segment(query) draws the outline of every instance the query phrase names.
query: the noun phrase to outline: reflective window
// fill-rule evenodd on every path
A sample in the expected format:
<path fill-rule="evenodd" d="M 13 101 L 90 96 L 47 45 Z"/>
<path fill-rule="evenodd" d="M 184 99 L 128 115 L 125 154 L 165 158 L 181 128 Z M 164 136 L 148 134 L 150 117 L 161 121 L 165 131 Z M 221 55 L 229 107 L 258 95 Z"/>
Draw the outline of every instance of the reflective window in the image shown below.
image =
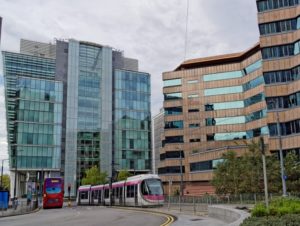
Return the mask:
<path fill-rule="evenodd" d="M 300 22 L 299 18 L 295 18 L 286 20 L 272 22 L 270 23 L 260 24 L 259 26 L 260 34 L 263 35 L 276 33 L 285 32 L 291 31 L 299 29 L 299 22 Z"/>
<path fill-rule="evenodd" d="M 230 109 L 239 108 L 243 108 L 244 106 L 244 101 L 234 101 L 230 102 L 226 102 L 214 103 L 211 105 L 213 105 L 213 109 L 216 110 Z"/>
<path fill-rule="evenodd" d="M 190 113 L 199 112 L 199 109 L 188 109 L 189 114 Z"/>
<path fill-rule="evenodd" d="M 299 4 L 299 0 L 259 0 L 261 1 L 257 1 L 257 6 L 258 12 L 262 12 L 268 10 L 280 8 L 285 7 L 294 6 Z"/>
<path fill-rule="evenodd" d="M 178 86 L 182 84 L 182 79 L 172 79 L 168 80 L 164 80 L 163 82 L 163 86 L 165 87 Z"/>
<path fill-rule="evenodd" d="M 250 89 L 252 89 L 262 84 L 264 84 L 264 80 L 263 76 L 260 76 L 256 78 L 244 84 L 243 83 L 243 87 L 244 91 L 246 91 Z"/>
<path fill-rule="evenodd" d="M 201 125 L 198 123 L 192 123 L 194 124 L 189 124 L 189 128 L 197 128 Z"/>
<path fill-rule="evenodd" d="M 291 56 L 299 54 L 300 49 L 299 45 L 299 41 L 295 42 L 297 43 L 284 45 L 268 47 L 262 49 L 262 58 L 265 59 L 269 59 L 281 57 Z"/>
<path fill-rule="evenodd" d="M 178 115 L 182 114 L 182 107 L 180 106 L 178 107 L 172 107 L 166 108 L 164 109 L 165 113 L 165 115 Z"/>
<path fill-rule="evenodd" d="M 219 95 L 226 94 L 239 93 L 243 92 L 243 87 L 241 86 L 232 86 L 230 87 L 223 87 L 219 88 L 205 89 L 204 91 L 204 95 L 206 96 Z"/>
<path fill-rule="evenodd" d="M 184 140 L 183 136 L 167 136 L 163 142 L 163 147 L 164 145 L 164 144 L 173 143 L 183 143 L 184 141 Z"/>
<path fill-rule="evenodd" d="M 164 100 L 169 100 L 182 99 L 182 93 L 165 93 L 164 96 Z"/>
<path fill-rule="evenodd" d="M 188 80 L 187 83 L 189 84 L 193 84 L 198 83 L 198 80 Z"/>
<path fill-rule="evenodd" d="M 232 132 L 230 133 L 216 133 L 214 137 L 214 140 L 218 141 L 221 140 L 233 140 L 246 139 L 246 132 Z"/>
<path fill-rule="evenodd" d="M 244 69 L 246 75 L 247 74 L 252 73 L 252 72 L 257 70 L 262 67 L 262 60 L 259 60 L 257 61 L 252 64 L 248 66 Z"/>
<path fill-rule="evenodd" d="M 208 74 L 203 76 L 203 81 L 209 81 L 222 80 L 236 78 L 242 77 L 243 75 L 242 71 L 233 71 L 229 72 L 224 72 L 220 73 Z"/>
<path fill-rule="evenodd" d="M 142 194 L 145 195 L 163 195 L 163 190 L 161 181 L 157 179 L 147 179 L 143 181 L 141 185 Z"/>
<path fill-rule="evenodd" d="M 293 107 L 300 106 L 300 92 L 299 92 L 286 96 L 270 97 L 266 98 L 266 100 L 267 106 L 269 110 L 272 109 L 290 108 Z"/>
<path fill-rule="evenodd" d="M 293 120 L 288 122 L 280 123 L 280 127 L 281 135 L 283 136 L 300 133 L 300 120 Z M 268 124 L 270 133 L 270 136 L 277 136 L 278 134 L 277 128 L 277 124 L 275 123 L 271 124 Z"/>
<path fill-rule="evenodd" d="M 253 138 L 254 137 L 258 137 L 262 135 L 268 135 L 269 133 L 268 126 L 264 126 L 266 127 L 256 128 L 252 130 L 249 130 L 245 133 L 247 133 L 247 139 Z"/>
<path fill-rule="evenodd" d="M 200 96 L 197 94 L 192 94 L 188 95 L 188 98 L 198 98 Z"/>
<path fill-rule="evenodd" d="M 274 71 L 270 72 L 265 72 L 264 75 L 264 79 L 266 84 L 281 83 L 285 82 L 289 82 L 297 80 L 300 78 L 300 66 L 298 66 L 294 68 L 289 70 Z"/>
<path fill-rule="evenodd" d="M 180 166 L 170 166 L 166 167 L 158 168 L 158 174 L 177 174 L 181 173 Z M 185 173 L 185 166 L 182 166 L 182 173 Z"/>
<path fill-rule="evenodd" d="M 203 161 L 201 162 L 190 163 L 190 171 L 192 172 L 199 171 L 203 171 L 216 169 L 217 165 L 225 160 L 223 159 L 216 159 L 214 160 Z"/>
<path fill-rule="evenodd" d="M 249 106 L 265 100 L 265 97 L 263 93 L 258 93 L 260 94 L 255 95 L 244 100 L 245 106 L 246 107 L 248 107 Z"/>
<path fill-rule="evenodd" d="M 173 121 L 165 122 L 165 129 L 174 129 L 174 128 L 176 129 L 181 128 L 179 129 L 183 128 L 183 121 L 181 120 L 179 121 Z"/>
<path fill-rule="evenodd" d="M 220 125 L 235 124 L 245 123 L 246 121 L 246 120 L 245 116 L 237 116 L 235 117 L 231 117 L 215 118 L 207 118 L 206 121 L 206 126 L 216 125 Z"/>
<path fill-rule="evenodd" d="M 168 151 L 165 153 L 160 154 L 160 160 L 171 159 L 175 159 L 173 158 L 177 159 L 180 158 L 184 158 L 184 151 L 180 150 L 181 151 Z"/>
<path fill-rule="evenodd" d="M 267 113 L 266 109 L 262 110 L 260 110 L 249 114 L 249 115 L 246 116 L 246 122 L 248 122 L 260 119 L 264 117 L 266 117 Z"/>

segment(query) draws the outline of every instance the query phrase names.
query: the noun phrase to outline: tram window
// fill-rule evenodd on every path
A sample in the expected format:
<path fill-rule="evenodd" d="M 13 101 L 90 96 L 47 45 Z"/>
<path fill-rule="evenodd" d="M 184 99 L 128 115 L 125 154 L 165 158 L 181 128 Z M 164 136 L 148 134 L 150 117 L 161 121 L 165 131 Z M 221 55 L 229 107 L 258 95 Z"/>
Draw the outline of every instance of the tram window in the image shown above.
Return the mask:
<path fill-rule="evenodd" d="M 118 187 L 116 189 L 116 197 L 119 198 L 120 198 L 121 194 L 121 189 L 122 188 Z"/>
<path fill-rule="evenodd" d="M 94 197 L 93 195 L 94 199 L 98 199 L 98 190 L 94 190 L 96 191 L 92 191 L 94 192 Z"/>
<path fill-rule="evenodd" d="M 134 187 L 132 184 L 131 186 L 127 186 L 127 192 L 126 190 L 127 197 L 134 197 Z"/>
<path fill-rule="evenodd" d="M 80 194 L 80 199 L 88 199 L 88 191 L 81 191 Z"/>
<path fill-rule="evenodd" d="M 104 192 L 104 197 L 105 199 L 109 198 L 109 189 L 105 189 Z"/>

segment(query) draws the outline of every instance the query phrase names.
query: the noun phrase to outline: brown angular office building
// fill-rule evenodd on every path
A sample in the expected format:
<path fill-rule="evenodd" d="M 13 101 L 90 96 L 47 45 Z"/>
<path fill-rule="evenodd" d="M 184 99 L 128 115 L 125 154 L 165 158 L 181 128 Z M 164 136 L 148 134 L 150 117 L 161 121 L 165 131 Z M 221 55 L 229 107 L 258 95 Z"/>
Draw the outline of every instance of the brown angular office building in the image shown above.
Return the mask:
<path fill-rule="evenodd" d="M 247 149 L 247 142 L 263 137 L 269 152 L 277 152 L 279 148 L 279 138 L 277 128 L 277 116 L 280 123 L 283 154 L 294 149 L 299 155 L 300 141 L 300 84 L 300 22 L 300 0 L 265 0 L 256 2 L 258 11 L 258 19 L 260 35 L 260 42 L 245 52 L 188 60 L 182 63 L 173 71 L 163 73 L 164 86 L 163 91 L 164 95 L 165 129 L 162 138 L 163 146 L 160 151 L 160 163 L 158 171 L 166 187 L 165 192 L 169 191 L 168 185 L 172 180 L 172 193 L 179 189 L 180 181 L 183 181 L 184 195 L 201 195 L 207 193 L 213 193 L 214 189 L 210 182 L 213 175 L 213 170 L 222 159 L 222 154 L 230 150 L 235 150 L 241 156 Z"/>

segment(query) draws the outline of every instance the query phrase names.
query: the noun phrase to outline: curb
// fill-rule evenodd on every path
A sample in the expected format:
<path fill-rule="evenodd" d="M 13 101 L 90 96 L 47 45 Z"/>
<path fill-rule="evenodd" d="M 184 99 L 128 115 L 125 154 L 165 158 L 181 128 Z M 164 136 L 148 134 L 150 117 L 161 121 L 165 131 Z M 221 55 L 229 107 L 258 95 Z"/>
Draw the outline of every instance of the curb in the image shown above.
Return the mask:
<path fill-rule="evenodd" d="M 24 215 L 35 213 L 39 211 L 40 211 L 41 207 L 39 207 L 31 211 L 23 213 L 18 214 L 14 214 L 5 216 L 0 216 L 0 219 L 3 218 L 11 217 L 15 216 L 19 216 Z"/>

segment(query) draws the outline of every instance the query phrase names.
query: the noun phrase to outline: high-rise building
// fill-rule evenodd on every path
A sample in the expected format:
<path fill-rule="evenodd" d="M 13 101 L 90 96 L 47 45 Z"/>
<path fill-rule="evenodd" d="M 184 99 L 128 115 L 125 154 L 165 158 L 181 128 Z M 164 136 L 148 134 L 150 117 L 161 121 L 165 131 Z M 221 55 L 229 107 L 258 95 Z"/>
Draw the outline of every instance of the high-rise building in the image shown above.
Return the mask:
<path fill-rule="evenodd" d="M 55 80 L 55 60 L 50 58 L 40 57 L 20 53 L 6 52 L 3 52 L 4 69 L 6 107 L 7 123 L 8 149 L 10 161 L 10 169 L 12 172 L 11 189 L 17 188 L 17 193 L 12 192 L 13 195 L 18 195 L 26 193 L 26 181 L 40 181 L 42 175 L 55 176 L 60 175 L 61 165 L 61 140 L 62 118 L 63 87 L 61 82 Z"/>
<path fill-rule="evenodd" d="M 165 126 L 164 119 L 164 112 L 163 108 L 161 108 L 159 113 L 152 117 L 152 126 L 153 124 L 152 131 L 152 167 L 153 173 L 157 174 L 158 172 L 158 167 L 160 160 L 160 150 L 162 147 L 162 142 L 161 138 L 163 134 L 164 130 L 164 124 Z M 162 161 L 165 157 L 164 154 L 163 156 L 162 154 Z"/>
<path fill-rule="evenodd" d="M 277 122 L 277 113 L 281 131 L 282 147 L 283 153 L 290 150 L 296 150 L 297 153 L 300 153 L 300 100 L 300 55 L 300 44 L 299 46 L 300 35 L 299 31 L 300 25 L 300 0 L 294 0 L 287 1 L 281 0 L 277 1 L 273 0 L 266 0 L 262 1 L 257 1 L 258 16 L 258 20 L 260 35 L 260 43 L 263 62 L 262 67 L 262 73 L 266 84 L 265 89 L 266 102 L 268 109 L 268 116 L 267 120 L 270 132 L 269 146 L 270 152 L 277 152 L 279 149 L 279 138 L 276 124 Z"/>
<path fill-rule="evenodd" d="M 94 166 L 100 167 L 102 172 L 106 171 L 110 177 L 115 176 L 114 171 L 124 169 L 137 173 L 147 172 L 151 171 L 151 125 L 150 102 L 150 77 L 148 73 L 138 72 L 138 60 L 125 58 L 122 52 L 115 50 L 111 47 L 98 44 L 71 39 L 69 40 L 57 40 L 55 45 L 26 40 L 21 40 L 21 53 L 4 52 L 4 72 L 6 84 L 7 121 L 8 125 L 9 149 L 11 163 L 11 170 L 21 175 L 16 183 L 21 183 L 18 188 L 19 194 L 26 193 L 26 181 L 36 181 L 36 173 L 39 177 L 55 175 L 54 172 L 64 177 L 65 187 L 71 186 L 71 196 L 76 195 L 76 189 L 80 184 L 86 170 Z"/>
<path fill-rule="evenodd" d="M 222 154 L 229 150 L 235 151 L 241 156 L 247 148 L 246 143 L 252 139 L 257 141 L 259 137 L 263 137 L 269 153 L 277 153 L 281 142 L 284 156 L 290 150 L 300 155 L 300 119 L 298 114 L 300 101 L 299 70 L 298 55 L 300 51 L 299 40 L 299 0 L 257 0 L 259 30 L 260 34 L 260 42 L 252 48 L 242 53 L 224 55 L 188 60 L 179 65 L 175 71 L 163 73 L 164 86 L 163 90 L 164 96 L 165 126 L 161 156 L 167 156 L 171 153 L 177 153 L 177 157 L 164 158 L 161 162 L 158 171 L 165 184 L 172 180 L 174 185 L 173 192 L 180 189 L 181 175 L 184 186 L 184 194 L 197 195 L 215 192 L 210 182 L 213 175 L 213 170 L 218 162 L 222 161 Z M 278 137 L 277 122 L 280 122 L 281 136 Z"/>
<path fill-rule="evenodd" d="M 210 185 L 213 170 L 217 163 L 222 161 L 222 154 L 229 150 L 238 150 L 241 155 L 246 149 L 245 141 L 268 135 L 268 130 L 266 120 L 266 106 L 264 96 L 264 81 L 261 70 L 262 61 L 259 44 L 244 52 L 190 60 L 183 62 L 175 71 L 163 73 L 164 86 L 163 90 L 164 96 L 165 125 L 164 126 L 163 147 L 160 154 L 161 160 L 158 172 L 164 182 L 173 181 L 173 192 L 180 187 L 181 173 L 183 173 L 184 193 L 198 195 L 214 192 L 214 188 Z"/>

